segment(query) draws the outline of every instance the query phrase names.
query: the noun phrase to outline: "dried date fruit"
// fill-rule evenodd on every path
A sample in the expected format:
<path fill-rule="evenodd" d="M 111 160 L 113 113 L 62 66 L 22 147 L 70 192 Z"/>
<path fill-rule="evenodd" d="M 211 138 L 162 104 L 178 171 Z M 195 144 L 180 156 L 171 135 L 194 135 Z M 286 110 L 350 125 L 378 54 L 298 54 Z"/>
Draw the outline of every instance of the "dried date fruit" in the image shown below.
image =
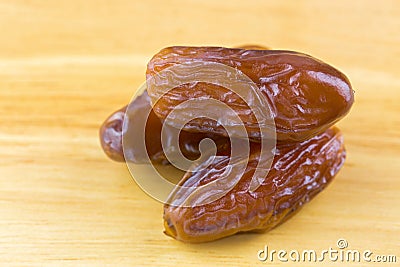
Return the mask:
<path fill-rule="evenodd" d="M 338 129 L 329 127 L 346 115 L 355 99 L 348 78 L 334 68 L 308 55 L 289 51 L 274 51 L 258 45 L 246 45 L 236 48 L 196 47 L 172 47 L 161 50 L 149 63 L 146 75 L 148 79 L 159 76 L 154 84 L 148 83 L 148 90 L 134 100 L 130 105 L 115 112 L 102 124 L 100 131 L 101 144 L 106 154 L 114 160 L 138 163 L 148 163 L 169 164 L 161 143 L 161 128 L 166 127 L 166 149 L 170 151 L 180 150 L 187 159 L 194 160 L 200 156 L 199 142 L 205 138 L 211 138 L 217 146 L 217 156 L 199 165 L 194 164 L 171 194 L 168 203 L 164 207 L 164 225 L 166 234 L 181 241 L 194 243 L 211 241 L 241 232 L 269 230 L 286 220 L 328 185 L 344 163 L 346 154 L 341 134 Z M 241 71 L 257 85 L 257 89 L 269 104 L 276 127 L 278 141 L 271 169 L 265 177 L 254 177 L 262 183 L 255 191 L 249 190 L 258 163 L 266 161 L 260 160 L 260 129 L 252 109 L 255 103 L 251 97 L 242 99 L 227 87 L 211 83 L 192 80 L 188 83 L 177 86 L 163 95 L 159 85 L 169 83 L 160 74 L 169 67 L 192 62 L 208 62 L 221 63 Z M 236 171 L 243 155 L 230 155 L 231 144 L 225 127 L 237 127 L 233 125 L 220 124 L 228 115 L 221 111 L 218 120 L 204 117 L 193 119 L 192 106 L 181 114 L 187 121 L 179 135 L 179 148 L 171 140 L 180 124 L 163 125 L 163 121 L 179 104 L 197 97 L 215 99 L 232 107 L 242 120 L 251 141 L 249 160 L 243 174 Z M 232 174 L 237 181 L 226 191 L 224 176 L 226 170 L 232 170 Z M 184 72 L 172 74 L 178 79 L 188 74 Z M 130 125 L 135 127 L 122 127 L 124 119 L 128 119 Z M 208 107 L 200 107 L 199 111 L 204 112 Z M 152 110 L 150 97 L 154 105 Z M 263 105 L 254 106 L 261 109 Z M 203 201 L 211 198 L 211 202 Z"/>
<path fill-rule="evenodd" d="M 99 134 L 100 138 L 100 142 L 103 150 L 107 156 L 113 160 L 118 161 L 122 161 L 126 160 L 124 158 L 122 144 L 122 127 L 126 109 L 126 106 L 111 114 L 103 123 L 100 128 Z"/>
<path fill-rule="evenodd" d="M 110 115 L 102 125 L 100 129 L 100 139 L 102 147 L 107 156 L 116 161 L 125 161 L 123 150 L 122 139 L 124 133 L 122 127 L 125 116 L 128 115 L 130 125 L 138 126 L 129 133 L 129 137 L 125 139 L 126 145 L 124 154 L 128 156 L 127 160 L 136 163 L 148 163 L 148 159 L 157 164 L 167 164 L 169 163 L 162 147 L 161 136 L 162 122 L 151 109 L 150 100 L 146 90 L 142 95 L 138 96 L 130 105 L 128 111 L 126 106 Z M 179 148 L 184 156 L 190 160 L 195 160 L 200 156 L 199 145 L 200 141 L 206 138 L 212 139 L 216 145 L 218 155 L 229 155 L 230 151 L 230 145 L 229 138 L 217 135 L 205 133 L 192 133 L 185 131 L 181 131 L 179 135 Z M 173 130 L 169 125 L 164 125 L 167 137 L 165 145 L 171 152 L 178 150 L 172 143 Z M 142 147 L 139 143 L 143 140 L 143 134 L 140 129 L 145 125 L 145 142 L 146 146 L 145 151 Z M 148 114 L 148 118 L 146 123 L 146 115 Z"/>
<path fill-rule="evenodd" d="M 111 114 L 103 123 L 100 128 L 100 143 L 106 155 L 113 160 L 122 162 L 125 161 L 122 145 L 122 127 L 127 105 Z M 210 134 L 193 134 L 186 131 L 181 131 L 180 142 L 180 148 L 185 156 L 191 160 L 196 159 L 200 156 L 199 143 L 203 138 L 210 138 L 215 141 L 220 154 L 226 154 L 229 150 L 229 139 Z M 147 138 L 146 141 L 146 148 L 148 148 L 149 157 L 153 163 L 168 164 L 166 157 L 162 150 L 161 139 L 161 132 L 162 124 L 161 120 L 156 117 L 153 111 L 150 111 L 148 121 L 146 125 Z M 151 107 L 147 91 L 146 91 L 131 104 L 132 108 L 131 115 L 136 114 L 146 114 Z M 132 162 L 141 163 L 147 158 L 143 151 L 137 151 L 137 148 L 127 148 L 133 150 L 131 153 L 133 157 L 129 160 Z M 267 47 L 259 45 L 241 45 L 236 48 L 251 50 L 267 50 Z M 139 122 L 133 121 L 132 124 L 139 124 Z"/>
<path fill-rule="evenodd" d="M 102 125 L 100 129 L 100 139 L 102 147 L 107 156 L 116 161 L 125 161 L 122 142 L 123 136 L 123 122 L 127 113 L 130 123 L 138 125 L 138 129 L 147 122 L 145 117 L 151 108 L 151 107 L 147 93 L 144 93 L 136 98 L 128 111 L 126 106 L 110 115 Z M 133 143 L 137 140 L 142 140 L 146 137 L 146 148 L 142 150 L 141 146 L 133 144 L 126 147 L 126 154 L 128 157 L 126 160 L 137 163 L 147 163 L 149 158 L 154 162 L 166 164 L 166 160 L 162 151 L 160 137 L 161 127 L 160 119 L 151 111 L 149 114 L 146 129 L 145 137 L 143 137 L 143 132 L 138 130 L 128 139 Z"/>
<path fill-rule="evenodd" d="M 298 143 L 282 144 L 278 146 L 271 169 L 262 184 L 252 193 L 248 189 L 251 178 L 257 165 L 259 153 L 259 145 L 253 142 L 251 146 L 251 153 L 247 167 L 244 174 L 235 186 L 221 198 L 205 205 L 190 207 L 171 205 L 164 205 L 164 217 L 165 233 L 172 237 L 185 242 L 205 242 L 214 240 L 241 232 L 260 230 L 269 230 L 285 220 L 327 186 L 343 165 L 346 154 L 341 133 L 337 128 L 330 128 L 324 132 L 305 141 Z M 205 186 L 209 183 L 218 179 L 225 170 L 233 167 L 229 162 L 230 156 L 216 156 L 212 164 L 204 169 L 199 166 L 195 167 L 192 172 L 188 172 L 182 180 L 180 185 L 194 188 Z M 171 198 L 176 200 L 175 204 L 186 202 L 178 197 L 187 193 L 178 191 L 189 189 L 182 187 L 171 194 Z M 216 193 L 211 190 L 206 195 L 190 196 L 192 202 L 197 198 L 204 198 Z"/>
<path fill-rule="evenodd" d="M 255 105 L 252 98 L 242 99 L 227 88 L 211 83 L 196 81 L 180 85 L 165 93 L 161 88 L 168 81 L 162 71 L 169 67 L 181 64 L 189 64 L 193 62 L 211 62 L 220 63 L 237 69 L 248 76 L 257 86 L 269 104 L 275 124 L 278 142 L 285 142 L 302 141 L 324 131 L 347 114 L 354 100 L 353 91 L 349 81 L 345 75 L 331 66 L 308 55 L 291 51 L 271 50 L 250 50 L 234 48 L 206 47 L 170 47 L 162 50 L 151 59 L 147 67 L 147 79 L 154 81 L 148 85 L 148 93 L 155 105 L 153 107 L 155 114 L 163 120 L 180 104 L 188 100 L 199 98 L 213 98 L 230 106 L 243 121 L 250 138 L 254 141 L 260 140 L 259 124 L 249 108 L 249 106 Z M 221 125 L 206 118 L 197 118 L 186 124 L 183 129 L 193 132 L 203 132 L 219 134 L 223 135 L 226 127 L 234 127 L 238 125 Z M 188 109 L 181 111 L 179 119 L 184 120 L 192 117 L 192 110 Z M 187 74 L 173 73 L 173 77 L 178 80 Z M 221 114 L 221 120 L 226 120 L 226 114 Z"/>

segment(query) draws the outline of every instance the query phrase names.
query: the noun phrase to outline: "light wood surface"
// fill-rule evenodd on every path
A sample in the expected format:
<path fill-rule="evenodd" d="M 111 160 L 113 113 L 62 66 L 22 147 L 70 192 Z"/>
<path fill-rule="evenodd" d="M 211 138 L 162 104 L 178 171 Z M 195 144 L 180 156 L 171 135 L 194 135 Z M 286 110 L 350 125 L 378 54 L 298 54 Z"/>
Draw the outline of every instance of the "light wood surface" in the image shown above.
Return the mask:
<path fill-rule="evenodd" d="M 397 254 L 397 267 L 400 261 L 400 10 L 400 1 L 214 1 L 210 0 L 128 1 L 75 1 L 71 0 L 45 1 L 0 0 L 0 266 L 259 266 L 294 265 L 290 263 L 257 261 L 257 251 L 268 245 L 270 249 L 314 249 L 318 251 L 336 246 L 338 238 L 346 238 L 350 249 L 369 250 L 382 255 Z M 288 222 L 268 233 L 239 235 L 208 244 L 187 245 L 168 238 L 162 232 L 162 205 L 143 193 L 130 176 L 125 165 L 109 161 L 100 149 L 97 130 L 106 116 L 129 101 L 134 92 L 143 81 L 146 63 L 155 52 L 168 45 L 212 45 L 229 46 L 249 43 L 261 44 L 276 48 L 302 51 L 329 62 L 348 75 L 356 92 L 356 101 L 349 116 L 339 123 L 345 137 L 348 157 L 345 165 L 331 186 Z M 330 262 L 324 263 L 333 266 L 396 266 L 396 264 Z M 299 263 L 295 266 L 309 266 L 309 263 Z"/>

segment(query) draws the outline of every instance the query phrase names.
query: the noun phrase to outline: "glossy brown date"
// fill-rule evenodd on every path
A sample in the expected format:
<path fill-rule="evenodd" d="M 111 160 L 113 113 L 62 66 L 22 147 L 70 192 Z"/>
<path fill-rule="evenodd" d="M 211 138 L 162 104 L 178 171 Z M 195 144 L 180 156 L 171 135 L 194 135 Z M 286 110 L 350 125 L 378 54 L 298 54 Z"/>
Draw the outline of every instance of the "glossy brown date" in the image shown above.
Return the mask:
<path fill-rule="evenodd" d="M 163 82 L 161 71 L 171 66 L 196 61 L 204 62 L 209 61 L 224 64 L 231 67 L 236 68 L 248 76 L 258 87 L 269 103 L 276 128 L 278 141 L 290 142 L 297 141 L 302 141 L 324 131 L 347 114 L 354 101 L 353 91 L 349 81 L 345 75 L 331 66 L 308 55 L 291 51 L 269 50 L 251 50 L 236 48 L 206 47 L 170 47 L 162 50 L 152 58 L 147 67 L 147 79 L 158 77 L 153 84 L 148 85 L 149 96 L 153 99 L 157 99 L 162 93 L 160 89 Z M 192 82 L 174 88 L 161 97 L 154 107 L 155 114 L 163 120 L 180 103 L 199 97 L 213 98 L 226 104 L 234 109 L 244 123 L 250 138 L 254 141 L 260 140 L 259 126 L 255 117 L 248 108 L 253 104 L 251 99 L 242 100 L 234 93 L 226 88 L 213 84 L 201 82 Z M 223 135 L 225 131 L 223 127 L 214 121 L 203 118 L 198 118 L 185 125 L 184 129 L 193 132 L 210 132 Z M 184 118 L 192 117 L 191 110 L 187 110 L 179 115 Z M 224 125 L 230 127 L 235 127 L 235 125 Z M 180 73 L 174 75 L 179 78 Z"/>
<path fill-rule="evenodd" d="M 107 156 L 116 161 L 125 161 L 125 157 L 123 152 L 122 139 L 123 135 L 122 126 L 126 114 L 130 120 L 130 124 L 138 127 L 129 132 L 129 137 L 125 138 L 126 145 L 124 154 L 128 156 L 127 160 L 134 163 L 148 163 L 149 158 L 153 163 L 164 164 L 169 164 L 162 147 L 161 138 L 162 122 L 151 109 L 150 100 L 146 91 L 132 102 L 128 111 L 126 106 L 110 115 L 102 125 L 100 129 L 100 141 L 103 149 Z M 185 131 L 181 131 L 179 135 L 179 149 L 186 158 L 192 160 L 196 159 L 200 156 L 199 145 L 200 141 L 206 138 L 212 139 L 216 145 L 218 155 L 228 155 L 230 152 L 230 143 L 228 138 L 210 133 L 192 133 Z M 166 147 L 172 150 L 177 150 L 178 148 L 174 148 L 172 142 L 173 129 L 169 126 L 165 124 L 166 137 Z M 140 131 L 145 124 L 145 136 L 144 134 L 146 148 L 142 150 L 140 143 L 143 138 L 143 133 Z M 145 116 L 149 113 L 147 123 Z"/>
<path fill-rule="evenodd" d="M 341 132 L 336 128 L 331 128 L 308 140 L 298 143 L 286 144 L 278 146 L 271 169 L 261 186 L 251 193 L 247 189 L 258 162 L 259 152 L 259 144 L 252 143 L 251 153 L 247 167 L 244 174 L 234 188 L 221 198 L 208 204 L 192 207 L 185 207 L 164 205 L 164 217 L 165 233 L 174 238 L 186 242 L 206 242 L 232 235 L 236 233 L 257 230 L 269 230 L 285 220 L 327 186 L 342 166 L 346 155 Z M 232 166 L 228 165 L 229 157 L 225 156 L 220 156 L 215 158 L 212 164 L 203 170 L 187 173 L 180 184 L 189 187 L 202 186 L 219 178 L 224 171 Z M 171 198 L 181 193 L 178 188 Z M 199 197 L 207 197 L 203 195 Z"/>
<path fill-rule="evenodd" d="M 127 107 L 127 105 L 111 114 L 102 124 L 99 131 L 101 145 L 106 155 L 113 160 L 122 162 L 125 161 L 122 145 L 122 126 Z M 227 154 L 230 149 L 230 144 L 228 138 L 226 138 L 208 133 L 192 133 L 185 131 L 181 131 L 179 142 L 180 148 L 184 156 L 191 160 L 197 159 L 200 155 L 199 146 L 200 141 L 205 138 L 211 138 L 216 143 L 219 154 Z M 152 109 L 149 114 L 148 121 L 146 125 L 146 152 L 153 163 L 168 164 L 165 154 L 163 152 L 161 142 L 161 134 L 162 122 L 155 114 Z M 138 116 L 143 116 L 151 109 L 150 100 L 146 91 L 130 104 L 132 108 L 129 113 L 133 124 L 139 124 L 143 123 Z M 138 150 L 138 146 L 130 148 L 130 157 L 129 161 L 139 163 L 146 162 L 147 158 L 144 150 Z M 248 44 L 250 45 L 243 45 L 236 47 L 241 49 L 262 50 L 270 49 L 264 46 Z M 168 134 L 168 125 L 165 126 Z"/>
<path fill-rule="evenodd" d="M 100 143 L 104 152 L 107 156 L 113 160 L 118 161 L 124 161 L 124 158 L 122 144 L 122 127 L 126 109 L 126 106 L 111 114 L 102 124 L 99 131 Z"/>

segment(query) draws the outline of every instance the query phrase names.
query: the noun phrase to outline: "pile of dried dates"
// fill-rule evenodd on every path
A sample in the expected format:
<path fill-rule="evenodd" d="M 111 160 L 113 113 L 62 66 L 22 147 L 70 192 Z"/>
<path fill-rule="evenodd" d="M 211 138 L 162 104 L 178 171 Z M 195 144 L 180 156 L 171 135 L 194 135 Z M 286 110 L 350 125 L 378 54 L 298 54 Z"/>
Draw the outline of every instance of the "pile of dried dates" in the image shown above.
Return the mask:
<path fill-rule="evenodd" d="M 171 47 L 163 49 L 152 58 L 147 66 L 146 79 L 153 78 L 162 71 L 172 66 L 194 62 L 215 62 L 237 69 L 251 79 L 268 103 L 275 126 L 276 134 L 276 146 L 270 168 L 265 172 L 265 177 L 254 192 L 248 189 L 260 158 L 260 133 L 257 122 L 249 109 L 255 99 L 241 99 L 228 89 L 216 84 L 201 82 L 196 82 L 179 85 L 161 96 L 156 103 L 152 103 L 152 98 L 160 95 L 159 89 L 165 81 L 157 79 L 139 96 L 129 105 L 113 113 L 101 126 L 100 137 L 102 148 L 112 160 L 145 163 L 149 158 L 152 164 L 170 164 L 163 150 L 161 132 L 163 127 L 167 137 L 176 125 L 163 124 L 174 108 L 186 101 L 196 98 L 212 98 L 230 106 L 242 121 L 250 141 L 248 161 L 235 186 L 221 197 L 203 205 L 185 206 L 164 204 L 164 219 L 165 233 L 173 238 L 186 242 L 206 242 L 229 236 L 240 232 L 268 230 L 285 221 L 328 185 L 344 164 L 346 153 L 341 132 L 333 125 L 348 113 L 354 101 L 354 94 L 349 81 L 345 75 L 331 66 L 306 54 L 290 51 L 272 50 L 259 46 L 244 46 L 236 48 L 208 47 Z M 189 187 L 202 186 L 219 179 L 220 175 L 231 168 L 231 139 L 224 127 L 214 120 L 206 117 L 191 120 L 183 126 L 180 132 L 178 150 L 187 158 L 191 160 L 197 159 L 201 154 L 199 143 L 207 137 L 214 142 L 217 151 L 212 163 L 205 166 L 195 165 L 184 176 L 179 183 L 180 187 L 173 194 L 185 193 L 179 191 Z M 144 114 L 150 111 L 145 123 L 145 150 L 135 146 L 135 140 L 122 146 L 124 117 L 128 116 L 131 124 L 142 123 Z M 183 116 L 191 116 L 191 109 L 183 110 Z M 181 73 L 171 73 L 172 76 L 185 75 Z M 221 121 L 225 118 L 222 112 Z"/>

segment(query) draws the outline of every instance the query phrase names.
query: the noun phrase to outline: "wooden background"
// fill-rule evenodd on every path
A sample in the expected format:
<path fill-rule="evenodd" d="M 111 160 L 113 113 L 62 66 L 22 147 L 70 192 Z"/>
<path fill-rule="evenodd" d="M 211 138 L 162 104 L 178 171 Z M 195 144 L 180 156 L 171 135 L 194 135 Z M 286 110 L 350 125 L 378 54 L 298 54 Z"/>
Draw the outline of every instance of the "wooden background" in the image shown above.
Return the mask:
<path fill-rule="evenodd" d="M 350 249 L 371 250 L 376 254 L 396 254 L 398 267 L 400 258 L 400 1 L 278 1 L 150 0 L 76 1 L 72 0 L 46 1 L 0 0 L 0 266 L 267 266 L 256 259 L 257 251 L 268 245 L 270 249 L 310 249 L 321 250 L 335 247 L 338 238 L 346 238 Z M 350 114 L 339 124 L 345 135 L 348 159 L 333 184 L 287 223 L 268 233 L 240 235 L 207 244 L 187 245 L 168 238 L 162 232 L 162 205 L 145 195 L 133 181 L 124 165 L 109 161 L 100 149 L 97 129 L 108 114 L 128 102 L 136 89 L 143 82 L 146 63 L 155 52 L 168 45 L 214 45 L 229 46 L 249 43 L 261 44 L 281 49 L 291 49 L 308 53 L 334 65 L 349 76 L 356 92 L 356 101 Z M 393 266 L 397 264 L 359 263 L 350 266 Z M 332 266 L 345 266 L 350 264 L 326 262 Z M 295 266 L 310 266 L 308 262 Z M 268 266 L 280 265 L 275 261 Z"/>

